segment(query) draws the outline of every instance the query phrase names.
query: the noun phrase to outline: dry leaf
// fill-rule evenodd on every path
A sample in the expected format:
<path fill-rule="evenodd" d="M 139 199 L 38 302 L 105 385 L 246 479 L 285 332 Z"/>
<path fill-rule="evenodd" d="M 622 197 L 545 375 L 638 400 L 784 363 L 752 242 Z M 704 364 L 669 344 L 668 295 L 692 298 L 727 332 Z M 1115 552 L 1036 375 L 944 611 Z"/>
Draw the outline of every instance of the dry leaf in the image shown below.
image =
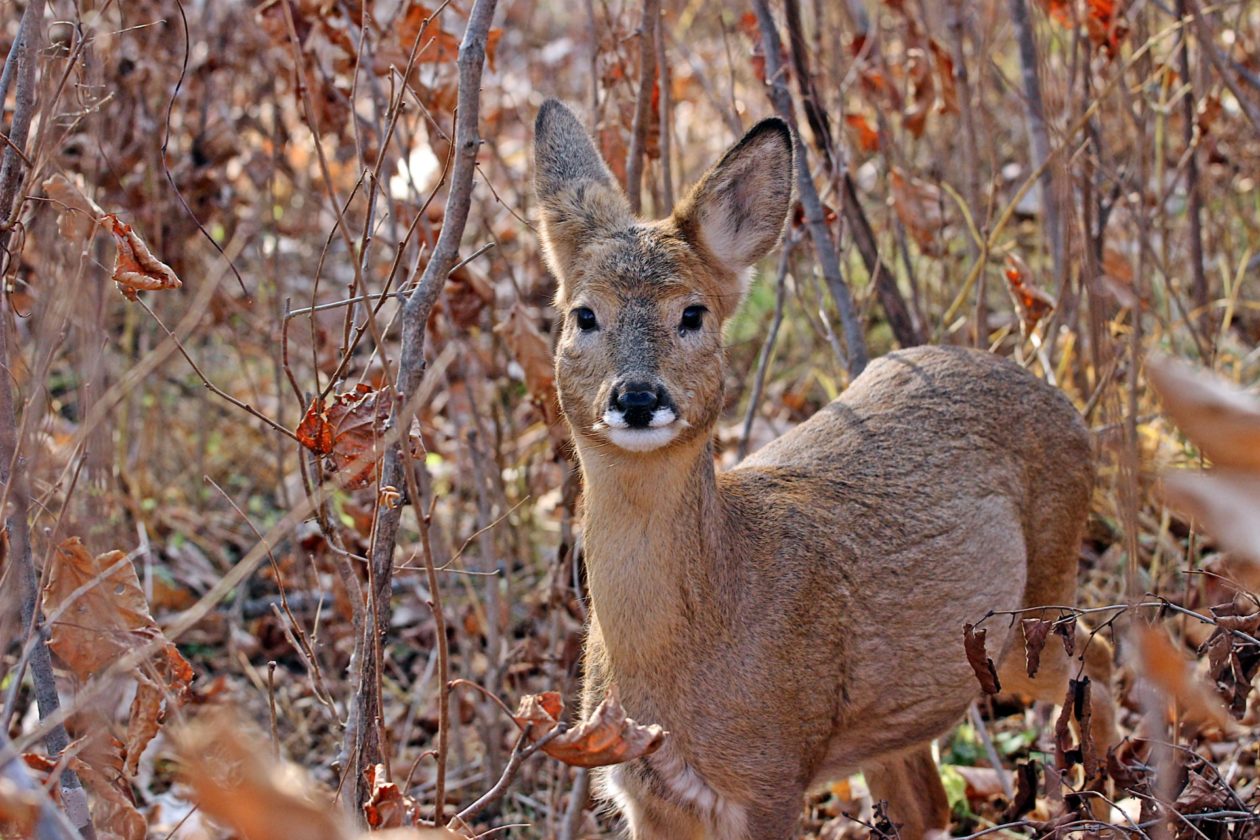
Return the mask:
<path fill-rule="evenodd" d="M 1040 321 L 1050 314 L 1056 306 L 1055 299 L 1035 285 L 1032 271 L 1024 261 L 1013 252 L 1006 255 L 1006 266 L 1004 272 L 1012 297 L 1016 303 L 1021 323 L 1026 333 L 1032 332 Z"/>
<path fill-rule="evenodd" d="M 623 763 L 655 752 L 662 744 L 668 733 L 658 725 L 640 725 L 628 716 L 611 688 L 604 699 L 587 719 L 545 744 L 542 749 L 546 754 L 566 764 L 579 767 L 597 767 Z M 514 718 L 522 728 L 532 724 L 530 739 L 535 742 L 550 732 L 563 713 L 562 699 L 556 691 L 537 695 L 530 695 L 523 698 Z"/>
<path fill-rule="evenodd" d="M 138 686 L 130 709 L 126 745 L 126 773 L 133 776 L 142 752 L 156 732 L 172 701 L 183 704 L 194 673 L 173 643 L 167 641 L 149 613 L 134 567 L 119 550 L 92 557 L 77 537 L 63 541 L 54 554 L 43 596 L 43 609 L 52 622 L 49 647 L 83 684 L 133 650 L 157 642 L 147 666 L 132 672 Z"/>
<path fill-rule="evenodd" d="M 116 838 L 120 840 L 145 840 L 148 834 L 146 820 L 136 807 L 129 784 L 124 781 L 116 784 L 113 780 L 117 775 L 103 772 L 88 762 L 73 760 L 72 765 L 84 787 L 92 794 L 95 800 L 92 809 L 92 822 L 99 838 Z"/>
<path fill-rule="evenodd" d="M 345 489 L 357 489 L 371 484 L 376 478 L 377 465 L 383 454 L 380 443 L 386 431 L 393 404 L 392 389 L 377 390 L 360 382 L 353 391 L 335 395 L 329 404 L 319 399 L 314 400 L 294 433 L 301 444 L 319 455 L 330 455 L 337 470 L 351 470 L 344 483 Z"/>
<path fill-rule="evenodd" d="M 1000 684 L 993 660 L 986 655 L 985 644 L 987 630 L 980 630 L 975 633 L 973 624 L 965 624 L 964 629 L 964 645 L 968 661 L 972 668 L 983 690 L 989 694 L 997 694 L 1000 690 Z"/>
<path fill-rule="evenodd" d="M 264 734 L 246 731 L 240 723 L 224 715 L 205 719 L 184 729 L 176 738 L 182 762 L 182 780 L 190 786 L 199 805 L 213 819 L 238 833 L 246 840 L 270 840 L 287 837 L 309 840 L 343 840 L 354 835 L 343 821 L 344 810 L 333 804 L 331 793 L 324 791 L 297 766 L 271 761 L 268 750 L 259 746 L 268 742 Z"/>
<path fill-rule="evenodd" d="M 137 292 L 182 288 L 182 283 L 170 267 L 153 255 L 145 242 L 134 231 L 131 226 L 123 222 L 114 214 L 107 214 L 102 217 L 102 222 L 107 224 L 115 239 L 116 257 L 111 277 L 123 295 L 130 300 L 137 301 Z"/>
<path fill-rule="evenodd" d="M 535 403 L 540 408 L 549 427 L 557 426 L 561 420 L 554 376 L 554 363 L 549 341 L 536 326 L 534 319 L 524 305 L 518 299 L 509 310 L 506 316 L 494 329 L 502 338 L 512 356 L 520 366 L 527 390 Z"/>
<path fill-rule="evenodd" d="M 1029 677 L 1034 677 L 1039 669 L 1041 654 L 1053 624 L 1052 622 L 1034 618 L 1027 618 L 1020 621 L 1025 641 L 1027 672 Z"/>
<path fill-rule="evenodd" d="M 96 227 L 103 223 L 104 211 L 96 203 L 86 196 L 78 179 L 72 181 L 59 173 L 45 180 L 42 184 L 42 188 L 59 212 L 58 225 L 58 232 L 67 239 L 75 241 L 87 239 L 94 233 Z"/>
<path fill-rule="evenodd" d="M 1151 383 L 1159 393 L 1166 412 L 1181 430 L 1218 466 L 1236 467 L 1260 471 L 1260 399 L 1243 391 L 1212 372 L 1163 355 L 1152 355 L 1147 361 L 1147 374 Z"/>
<path fill-rule="evenodd" d="M 859 149 L 865 152 L 875 152 L 879 150 L 880 144 L 880 137 L 878 129 L 871 125 L 870 121 L 863 115 L 855 113 L 849 113 L 844 116 L 846 124 L 856 133 Z"/>
<path fill-rule="evenodd" d="M 370 799 L 363 804 L 364 818 L 371 829 L 396 828 L 414 825 L 421 820 L 420 805 L 411 797 L 403 793 L 398 784 L 387 779 L 384 764 L 376 764 L 365 771 L 371 790 Z"/>

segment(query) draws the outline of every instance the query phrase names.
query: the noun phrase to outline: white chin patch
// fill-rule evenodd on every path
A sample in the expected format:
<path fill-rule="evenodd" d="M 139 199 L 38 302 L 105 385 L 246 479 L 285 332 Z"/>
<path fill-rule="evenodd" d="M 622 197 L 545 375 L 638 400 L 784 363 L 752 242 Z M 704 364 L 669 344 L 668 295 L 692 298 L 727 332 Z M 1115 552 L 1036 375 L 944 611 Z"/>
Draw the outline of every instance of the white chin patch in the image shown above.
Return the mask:
<path fill-rule="evenodd" d="M 662 447 L 673 440 L 688 423 L 679 419 L 672 408 L 657 408 L 653 413 L 647 428 L 631 428 L 625 418 L 624 413 L 613 408 L 605 412 L 596 428 L 605 427 L 610 441 L 622 449 L 637 452 L 646 452 Z"/>

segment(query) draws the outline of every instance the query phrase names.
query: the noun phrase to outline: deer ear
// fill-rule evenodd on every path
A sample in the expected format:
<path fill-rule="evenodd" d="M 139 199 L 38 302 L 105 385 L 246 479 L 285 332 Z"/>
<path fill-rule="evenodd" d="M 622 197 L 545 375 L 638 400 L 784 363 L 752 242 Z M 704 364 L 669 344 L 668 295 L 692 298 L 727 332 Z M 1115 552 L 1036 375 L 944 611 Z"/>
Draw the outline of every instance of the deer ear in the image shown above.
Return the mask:
<path fill-rule="evenodd" d="M 772 250 L 779 240 L 791 201 L 793 172 L 793 138 L 785 122 L 771 117 L 755 125 L 701 180 L 675 210 L 675 221 L 687 239 L 728 270 L 744 277 L 747 269 Z"/>
<path fill-rule="evenodd" d="M 563 286 L 566 274 L 582 244 L 634 221 L 628 203 L 595 147 L 589 135 L 572 110 L 558 100 L 550 99 L 543 104 L 536 117 L 534 147 L 536 193 L 541 209 L 541 232 L 544 254 L 548 264 Z"/>

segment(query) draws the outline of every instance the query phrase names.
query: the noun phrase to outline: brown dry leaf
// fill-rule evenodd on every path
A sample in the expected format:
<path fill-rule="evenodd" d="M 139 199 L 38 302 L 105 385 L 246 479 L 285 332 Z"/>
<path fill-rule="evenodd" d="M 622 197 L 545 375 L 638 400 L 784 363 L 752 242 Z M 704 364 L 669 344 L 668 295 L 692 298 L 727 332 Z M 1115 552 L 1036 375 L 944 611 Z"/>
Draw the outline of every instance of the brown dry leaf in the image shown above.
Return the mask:
<path fill-rule="evenodd" d="M 6 777 L 0 777 L 0 836 L 35 837 L 40 810 L 47 798 L 41 791 L 20 788 L 16 782 Z"/>
<path fill-rule="evenodd" d="M 529 725 L 533 726 L 532 734 L 537 738 L 547 734 L 560 720 L 563 715 L 564 704 L 561 693 L 553 691 L 523 696 L 513 717 L 514 721 L 522 729 Z"/>
<path fill-rule="evenodd" d="M 940 99 L 939 109 L 941 113 L 957 113 L 959 109 L 959 103 L 956 79 L 953 59 L 949 52 L 934 39 L 928 38 L 928 45 L 934 59 Z"/>
<path fill-rule="evenodd" d="M 890 199 L 897 216 L 922 250 L 930 254 L 940 253 L 940 241 L 945 225 L 942 194 L 939 188 L 921 179 L 905 175 L 894 167 L 889 173 Z"/>
<path fill-rule="evenodd" d="M 1002 818 L 1006 822 L 1012 822 L 1020 819 L 1035 808 L 1040 764 L 1035 759 L 1020 763 L 1016 768 L 1016 776 L 1013 798 Z"/>
<path fill-rule="evenodd" d="M 63 541 L 54 554 L 43 596 L 43 609 L 52 621 L 49 647 L 83 684 L 133 650 L 157 642 L 147 666 L 132 673 L 138 685 L 130 710 L 127 732 L 125 769 L 128 775 L 134 775 L 140 756 L 157 731 L 172 701 L 182 705 L 195 674 L 173 643 L 167 641 L 149 613 L 134 567 L 119 550 L 92 557 L 77 537 Z"/>
<path fill-rule="evenodd" d="M 987 630 L 980 630 L 975 633 L 973 624 L 965 624 L 964 629 L 964 646 L 968 660 L 983 690 L 989 694 L 997 694 L 1000 690 L 1000 684 L 993 660 L 986 655 L 985 644 Z"/>
<path fill-rule="evenodd" d="M 865 116 L 855 113 L 848 113 L 844 118 L 847 125 L 853 130 L 856 135 L 859 149 L 865 152 L 877 152 L 880 147 L 880 136 L 878 131 Z"/>
<path fill-rule="evenodd" d="M 73 181 L 63 175 L 57 174 L 45 180 L 41 186 L 60 214 L 58 221 L 58 232 L 65 238 L 75 241 L 89 238 L 101 223 L 105 214 L 102 208 L 84 194 L 81 183 L 77 179 Z"/>
<path fill-rule="evenodd" d="M 651 754 L 659 748 L 668 734 L 660 725 L 640 725 L 628 716 L 611 688 L 604 699 L 587 719 L 545 744 L 542 748 L 546 754 L 568 765 L 588 768 L 617 764 Z M 559 693 L 553 692 L 524 697 L 514 718 L 521 728 L 533 723 L 536 728 L 530 730 L 530 741 L 537 741 L 550 732 L 564 711 Z"/>
<path fill-rule="evenodd" d="M 1032 332 L 1040 321 L 1050 314 L 1056 306 L 1055 299 L 1035 285 L 1032 270 L 1017 254 L 1009 253 L 1005 257 L 1006 265 L 1004 275 L 1008 283 L 1008 287 L 1017 306 L 1019 316 L 1025 332 Z"/>
<path fill-rule="evenodd" d="M 974 802 L 981 802 L 1002 794 L 1004 790 L 1002 780 L 1003 772 L 991 767 L 959 765 L 954 765 L 953 769 L 966 783 L 965 793 L 968 800 Z"/>
<path fill-rule="evenodd" d="M 1260 471 L 1260 400 L 1212 372 L 1164 355 L 1155 354 L 1147 359 L 1147 374 L 1150 382 L 1159 393 L 1166 412 L 1176 424 L 1217 466 L 1232 467 Z"/>
<path fill-rule="evenodd" d="M 138 292 L 182 288 L 182 283 L 173 270 L 153 254 L 145 242 L 134 231 L 131 226 L 123 222 L 115 214 L 107 214 L 102 217 L 102 222 L 107 224 L 114 237 L 117 250 L 111 278 L 125 297 L 136 302 Z"/>
<path fill-rule="evenodd" d="M 337 470 L 352 470 L 344 483 L 345 489 L 358 489 L 375 481 L 377 465 L 383 453 L 380 449 L 380 442 L 386 431 L 393 404 L 392 390 L 377 390 L 360 382 L 353 391 L 335 395 L 329 404 L 316 398 L 294 433 L 301 444 L 319 455 L 331 455 Z"/>
<path fill-rule="evenodd" d="M 363 804 L 364 817 L 369 827 L 373 829 L 406 827 L 417 823 L 421 818 L 420 806 L 413 798 L 403 793 L 398 784 L 387 779 L 384 764 L 377 764 L 365 770 L 372 793 L 369 800 Z"/>
<path fill-rule="evenodd" d="M 1234 558 L 1250 565 L 1249 572 L 1255 573 L 1260 565 L 1260 475 L 1236 470 L 1214 470 L 1210 472 L 1183 471 L 1168 473 L 1162 477 L 1161 494 L 1169 505 L 1194 517 Z"/>
<path fill-rule="evenodd" d="M 1020 621 L 1025 641 L 1027 672 L 1030 677 L 1034 677 L 1039 669 L 1041 654 L 1049 634 L 1053 626 L 1052 622 L 1034 618 L 1027 618 Z"/>
<path fill-rule="evenodd" d="M 206 717 L 183 729 L 176 739 L 182 763 L 182 780 L 192 788 L 195 800 L 210 817 L 238 833 L 246 840 L 270 840 L 282 837 L 299 837 L 305 840 L 341 840 L 355 835 L 343 821 L 343 810 L 333 804 L 332 797 L 295 765 L 271 761 L 268 750 L 258 748 L 268 740 L 264 734 L 246 731 L 240 722 L 225 715 Z"/>
<path fill-rule="evenodd" d="M 87 762 L 72 760 L 72 765 L 84 786 L 93 796 L 95 800 L 92 809 L 92 823 L 99 838 L 118 838 L 122 840 L 144 840 L 147 836 L 147 824 L 145 818 L 138 810 L 132 796 L 130 785 L 120 779 L 121 784 L 110 781 L 117 775 L 104 772 Z"/>
<path fill-rule="evenodd" d="M 1189 720 L 1212 723 L 1225 728 L 1229 719 L 1221 702 L 1207 687 L 1204 681 L 1194 671 L 1193 663 L 1176 647 L 1162 626 L 1142 625 L 1137 628 L 1139 672 L 1169 699 L 1177 703 L 1184 717 Z"/>

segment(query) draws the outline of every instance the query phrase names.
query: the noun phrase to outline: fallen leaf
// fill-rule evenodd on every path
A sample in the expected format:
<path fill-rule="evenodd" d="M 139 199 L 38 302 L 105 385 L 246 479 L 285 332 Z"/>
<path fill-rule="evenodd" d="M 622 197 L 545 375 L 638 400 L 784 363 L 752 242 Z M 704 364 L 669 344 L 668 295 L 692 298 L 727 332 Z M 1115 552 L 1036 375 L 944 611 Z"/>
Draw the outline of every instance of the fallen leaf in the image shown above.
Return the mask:
<path fill-rule="evenodd" d="M 997 694 L 1000 690 L 1000 684 L 995 666 L 992 659 L 988 657 L 985 649 L 986 629 L 975 632 L 973 624 L 965 624 L 964 629 L 964 646 L 968 661 L 974 671 L 983 691 L 989 694 Z"/>
<path fill-rule="evenodd" d="M 966 795 L 968 800 L 974 802 L 981 802 L 1004 793 L 1003 780 L 1003 771 L 989 767 L 958 765 L 953 765 L 953 769 L 966 782 Z"/>
<path fill-rule="evenodd" d="M 137 808 L 129 785 L 125 781 L 118 785 L 112 781 L 110 776 L 87 762 L 74 760 L 71 764 L 83 785 L 95 798 L 92 810 L 92 822 L 98 837 L 114 840 L 145 840 L 148 834 L 146 820 Z"/>
<path fill-rule="evenodd" d="M 1159 394 L 1166 412 L 1176 424 L 1217 466 L 1241 468 L 1260 471 L 1260 400 L 1210 371 L 1164 355 L 1154 354 L 1148 358 L 1146 369 L 1149 380 Z"/>
<path fill-rule="evenodd" d="M 1017 765 L 1013 798 L 1003 816 L 1003 821 L 1012 822 L 1020 819 L 1036 807 L 1036 801 L 1040 763 L 1034 760 L 1028 760 Z"/>
<path fill-rule="evenodd" d="M 604 699 L 585 721 L 547 742 L 542 749 L 546 754 L 568 765 L 588 768 L 618 764 L 651 754 L 661 746 L 668 733 L 658 725 L 641 725 L 628 716 L 611 688 Z M 563 705 L 558 692 L 548 692 L 540 695 L 529 695 L 523 699 L 514 718 L 522 728 L 530 724 L 530 738 L 532 742 L 538 741 L 553 729 L 563 712 Z"/>
<path fill-rule="evenodd" d="M 105 214 L 101 221 L 107 224 L 114 237 L 117 251 L 111 278 L 125 297 L 136 302 L 138 292 L 182 288 L 182 283 L 173 270 L 153 254 L 145 242 L 136 234 L 131 226 L 123 222 L 114 214 Z"/>
<path fill-rule="evenodd" d="M 1220 782 L 1211 782 L 1200 770 L 1190 769 L 1188 773 L 1186 784 L 1174 803 L 1178 813 L 1190 814 L 1208 811 L 1216 811 L 1235 805 L 1234 798 L 1229 788 Z"/>

